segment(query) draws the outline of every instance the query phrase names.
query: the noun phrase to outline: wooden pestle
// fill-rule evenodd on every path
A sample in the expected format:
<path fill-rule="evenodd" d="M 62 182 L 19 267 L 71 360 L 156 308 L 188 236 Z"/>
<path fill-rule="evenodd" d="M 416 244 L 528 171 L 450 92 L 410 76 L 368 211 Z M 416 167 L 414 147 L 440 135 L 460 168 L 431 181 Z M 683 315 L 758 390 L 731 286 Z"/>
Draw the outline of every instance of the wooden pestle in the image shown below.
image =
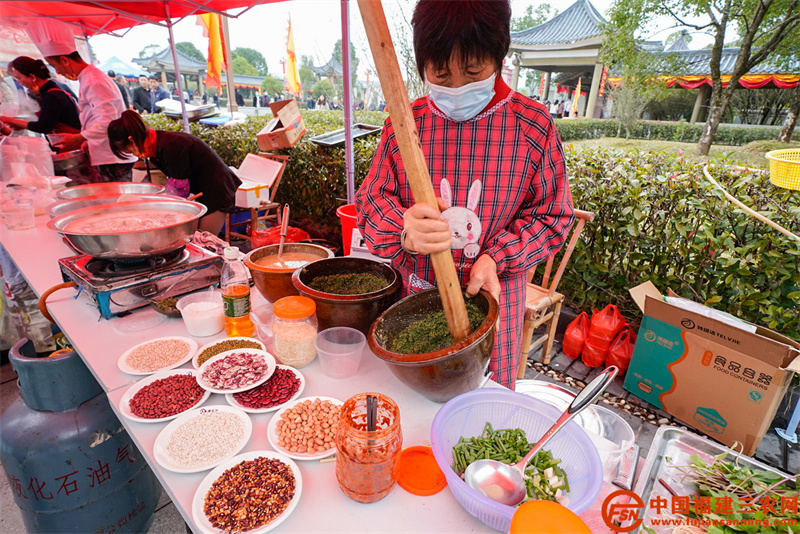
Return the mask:
<path fill-rule="evenodd" d="M 396 137 L 400 153 L 415 201 L 426 203 L 438 210 L 436 198 L 416 127 L 389 30 L 380 0 L 357 0 L 375 64 Z M 438 288 L 451 335 L 456 344 L 470 334 L 470 327 L 460 283 L 457 276 L 451 251 L 444 251 L 430 255 L 436 277 Z"/>

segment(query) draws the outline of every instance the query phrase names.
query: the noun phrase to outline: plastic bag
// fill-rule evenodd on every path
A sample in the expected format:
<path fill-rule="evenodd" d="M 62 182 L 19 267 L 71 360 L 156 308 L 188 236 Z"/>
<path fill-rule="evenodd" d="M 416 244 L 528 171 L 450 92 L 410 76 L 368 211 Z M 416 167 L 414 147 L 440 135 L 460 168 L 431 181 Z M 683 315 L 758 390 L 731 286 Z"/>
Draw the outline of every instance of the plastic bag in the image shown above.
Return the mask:
<path fill-rule="evenodd" d="M 614 338 L 619 331 L 626 323 L 625 319 L 620 313 L 617 307 L 613 305 L 608 305 L 602 311 L 594 310 L 591 318 L 591 322 L 588 335 L 582 351 L 581 357 L 584 364 L 590 367 L 598 367 L 604 364 L 608 350 Z"/>
<path fill-rule="evenodd" d="M 251 243 L 254 248 L 280 243 L 280 226 L 273 226 L 266 229 L 251 231 Z M 310 238 L 309 234 L 304 230 L 294 227 L 288 226 L 285 243 L 292 243 L 306 240 Z"/>
<path fill-rule="evenodd" d="M 604 364 L 608 350 L 608 348 L 599 347 L 593 344 L 588 339 L 584 345 L 581 355 L 581 359 L 584 364 L 589 367 L 600 367 Z"/>
<path fill-rule="evenodd" d="M 587 312 L 583 312 L 567 326 L 563 339 L 562 348 L 565 355 L 573 359 L 578 358 L 581 354 L 589 330 L 590 322 Z"/>
<path fill-rule="evenodd" d="M 625 374 L 629 366 L 634 349 L 636 337 L 631 326 L 626 324 L 617 335 L 612 342 L 605 359 L 606 365 L 613 365 L 619 368 L 619 375 Z"/>

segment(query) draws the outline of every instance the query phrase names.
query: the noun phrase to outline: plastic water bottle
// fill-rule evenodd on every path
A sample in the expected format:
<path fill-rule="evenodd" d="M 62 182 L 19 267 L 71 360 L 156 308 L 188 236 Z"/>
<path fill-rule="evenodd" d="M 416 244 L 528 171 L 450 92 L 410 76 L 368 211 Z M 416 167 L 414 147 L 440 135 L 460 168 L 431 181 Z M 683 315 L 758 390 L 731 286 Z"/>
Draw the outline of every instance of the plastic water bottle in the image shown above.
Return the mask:
<path fill-rule="evenodd" d="M 225 314 L 225 329 L 227 337 L 234 337 L 238 336 L 249 337 L 254 334 L 254 325 L 250 318 L 250 289 L 247 271 L 245 266 L 239 258 L 239 247 L 227 247 L 224 251 L 225 262 L 222 272 L 220 282 L 223 297 Z"/>

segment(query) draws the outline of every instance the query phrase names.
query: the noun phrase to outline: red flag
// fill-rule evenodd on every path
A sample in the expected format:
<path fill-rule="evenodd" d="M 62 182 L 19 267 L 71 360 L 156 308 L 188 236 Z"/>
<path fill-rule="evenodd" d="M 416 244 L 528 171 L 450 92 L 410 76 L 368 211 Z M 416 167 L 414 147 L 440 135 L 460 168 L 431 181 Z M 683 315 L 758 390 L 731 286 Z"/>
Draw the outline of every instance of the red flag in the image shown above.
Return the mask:
<path fill-rule="evenodd" d="M 224 41 L 221 29 L 220 15 L 212 13 L 197 15 L 197 24 L 203 27 L 203 36 L 209 39 L 208 58 L 206 79 L 204 83 L 206 87 L 216 87 L 219 92 L 222 87 L 221 80 L 221 72 L 227 65 L 227 59 L 225 56 L 225 50 Z"/>

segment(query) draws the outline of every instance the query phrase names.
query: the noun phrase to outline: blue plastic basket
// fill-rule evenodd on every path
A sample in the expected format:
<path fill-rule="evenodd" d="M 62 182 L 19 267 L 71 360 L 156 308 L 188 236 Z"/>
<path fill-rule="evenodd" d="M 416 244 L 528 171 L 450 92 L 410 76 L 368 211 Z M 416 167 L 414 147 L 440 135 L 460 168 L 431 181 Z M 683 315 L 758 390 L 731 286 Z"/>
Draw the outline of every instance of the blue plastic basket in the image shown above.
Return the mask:
<path fill-rule="evenodd" d="M 525 430 L 529 442 L 534 443 L 552 426 L 561 414 L 556 408 L 529 396 L 502 389 L 479 389 L 461 395 L 447 402 L 438 412 L 433 421 L 431 431 L 431 444 L 436 461 L 445 474 L 449 486 L 456 499 L 468 513 L 488 526 L 502 532 L 507 532 L 516 508 L 497 503 L 468 486 L 454 471 L 452 450 L 461 437 L 479 436 L 488 420 L 495 430 L 514 428 Z M 566 471 L 570 487 L 568 508 L 577 514 L 587 510 L 600 494 L 603 476 L 602 464 L 596 448 L 590 439 L 577 423 L 570 421 L 551 440 L 544 448 L 552 452 L 554 457 L 562 460 L 561 467 Z"/>

